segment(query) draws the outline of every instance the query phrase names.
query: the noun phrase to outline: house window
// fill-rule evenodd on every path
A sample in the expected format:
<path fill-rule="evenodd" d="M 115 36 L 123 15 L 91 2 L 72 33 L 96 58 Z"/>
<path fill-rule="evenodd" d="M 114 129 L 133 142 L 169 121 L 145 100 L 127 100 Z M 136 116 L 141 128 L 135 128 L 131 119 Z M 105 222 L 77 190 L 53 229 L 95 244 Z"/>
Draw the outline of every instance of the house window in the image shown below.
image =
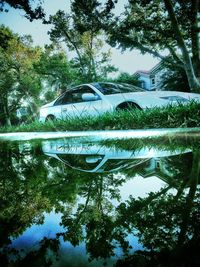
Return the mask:
<path fill-rule="evenodd" d="M 156 168 L 159 169 L 160 169 L 160 162 L 158 160 L 156 163 Z"/>
<path fill-rule="evenodd" d="M 152 78 L 151 80 L 151 84 L 154 85 L 155 85 L 155 78 Z"/>
<path fill-rule="evenodd" d="M 141 81 L 141 88 L 146 89 L 146 86 L 145 81 Z"/>

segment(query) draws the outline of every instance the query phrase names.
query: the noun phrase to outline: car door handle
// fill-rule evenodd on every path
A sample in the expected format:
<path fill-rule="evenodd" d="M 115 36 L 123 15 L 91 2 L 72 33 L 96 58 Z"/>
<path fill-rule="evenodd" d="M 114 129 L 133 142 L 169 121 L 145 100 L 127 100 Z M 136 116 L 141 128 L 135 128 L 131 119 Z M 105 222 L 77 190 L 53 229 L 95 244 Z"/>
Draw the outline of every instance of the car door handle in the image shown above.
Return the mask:
<path fill-rule="evenodd" d="M 67 108 L 63 108 L 63 111 L 67 111 L 68 109 Z"/>

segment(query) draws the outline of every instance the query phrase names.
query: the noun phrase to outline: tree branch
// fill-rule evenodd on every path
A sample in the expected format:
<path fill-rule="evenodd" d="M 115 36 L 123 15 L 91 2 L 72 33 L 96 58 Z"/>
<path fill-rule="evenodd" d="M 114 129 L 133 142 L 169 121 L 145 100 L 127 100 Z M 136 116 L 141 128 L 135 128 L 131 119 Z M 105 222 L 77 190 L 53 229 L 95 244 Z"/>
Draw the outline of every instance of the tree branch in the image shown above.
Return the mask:
<path fill-rule="evenodd" d="M 192 48 L 193 56 L 196 57 L 197 55 L 198 59 L 200 59 L 199 42 L 199 38 L 198 33 L 199 35 L 198 24 L 198 15 L 199 3 L 200 5 L 199 0 L 192 0 L 191 9 L 191 32 Z"/>
<path fill-rule="evenodd" d="M 188 51 L 182 35 L 179 26 L 178 21 L 173 8 L 172 1 L 170 0 L 164 0 L 165 6 L 167 11 L 171 22 L 171 27 L 174 32 L 174 37 L 176 40 L 178 45 L 182 52 L 183 62 L 184 62 L 184 66 L 188 79 L 189 84 L 192 91 L 199 91 L 200 89 L 200 84 L 195 75 L 194 69 L 190 55 Z"/>
<path fill-rule="evenodd" d="M 72 40 L 70 36 L 69 35 L 66 30 L 63 29 L 63 33 L 68 41 L 69 41 L 74 48 L 76 52 L 79 59 L 80 64 L 82 68 L 81 69 L 82 74 L 84 74 L 84 66 L 83 64 L 81 55 L 75 42 L 73 41 Z"/>
<path fill-rule="evenodd" d="M 200 5 L 199 0 L 193 0 L 191 4 L 191 40 L 192 46 L 193 62 L 195 70 L 197 77 L 200 77 L 200 49 L 199 36 L 198 19 L 198 11 L 200 7 L 198 6 Z"/>
<path fill-rule="evenodd" d="M 167 47 L 170 53 L 174 59 L 178 64 L 180 66 L 183 68 L 184 68 L 184 63 L 183 62 L 176 53 L 174 49 L 169 45 L 167 45 Z"/>
<path fill-rule="evenodd" d="M 148 53 L 154 56 L 159 58 L 163 61 L 171 64 L 174 64 L 174 61 L 168 57 L 162 55 L 156 51 L 151 49 L 152 48 L 149 48 L 145 46 L 139 42 L 135 40 L 133 42 L 135 47 L 141 51 L 145 53 Z M 183 68 L 183 66 L 182 61 L 178 58 L 180 63 L 182 64 L 178 64 L 176 65 L 182 68 Z M 175 56 L 175 52 L 173 52 L 174 55 L 172 56 Z"/>
<path fill-rule="evenodd" d="M 179 46 L 183 51 L 188 53 L 185 43 L 180 30 L 179 27 L 178 21 L 174 12 L 173 6 L 171 0 L 164 0 L 165 5 L 167 12 L 168 10 L 169 17 L 171 21 L 172 25 L 172 28 L 174 32 L 174 36 L 176 39 Z"/>

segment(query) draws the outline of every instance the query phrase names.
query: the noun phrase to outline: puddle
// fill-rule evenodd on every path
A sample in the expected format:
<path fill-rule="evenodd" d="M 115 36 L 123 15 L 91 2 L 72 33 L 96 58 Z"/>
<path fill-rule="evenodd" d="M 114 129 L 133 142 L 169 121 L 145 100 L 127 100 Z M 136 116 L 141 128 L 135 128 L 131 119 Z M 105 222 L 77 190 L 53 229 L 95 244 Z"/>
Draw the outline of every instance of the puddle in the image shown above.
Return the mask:
<path fill-rule="evenodd" d="M 173 129 L 169 131 L 164 130 L 142 131 L 111 131 L 90 132 L 89 138 L 85 139 L 87 133 L 73 132 L 44 134 L 40 133 L 29 134 L 23 133 L 18 135 L 12 134 L 0 136 L 0 151 L 0 208 L 0 229 L 1 233 L 0 246 L 0 258 L 2 266 L 106 266 L 141 266 L 141 262 L 146 266 L 174 266 L 199 266 L 200 209 L 199 205 L 200 199 L 199 173 L 200 169 L 200 137 L 198 129 Z M 158 137 L 152 139 L 144 137 Z"/>
<path fill-rule="evenodd" d="M 194 135 L 200 135 L 200 128 L 194 127 L 196 128 L 174 128 L 156 129 L 134 130 L 119 130 L 97 131 L 82 131 L 50 132 L 28 132 L 6 133 L 0 133 L 0 140 L 15 141 L 19 140 L 21 141 L 39 139 L 45 139 L 66 138 L 87 138 L 93 141 L 98 141 L 107 139 L 111 139 L 115 140 L 117 139 L 144 138 L 151 137 L 170 136 L 177 135 L 181 136 L 193 134 Z"/>

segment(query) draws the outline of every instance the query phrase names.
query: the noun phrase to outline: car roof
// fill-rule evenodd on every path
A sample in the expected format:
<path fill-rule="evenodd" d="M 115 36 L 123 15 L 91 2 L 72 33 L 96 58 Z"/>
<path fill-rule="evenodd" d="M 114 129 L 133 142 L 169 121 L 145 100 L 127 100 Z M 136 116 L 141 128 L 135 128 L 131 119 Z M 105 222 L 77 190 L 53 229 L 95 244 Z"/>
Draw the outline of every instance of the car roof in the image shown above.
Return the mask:
<path fill-rule="evenodd" d="M 92 85 L 98 89 L 98 85 L 99 86 L 103 85 L 105 87 L 107 85 L 112 85 L 118 88 L 115 88 L 121 90 L 123 89 L 120 87 L 124 87 L 124 90 L 127 86 L 127 90 L 128 89 L 133 92 L 146 92 L 146 90 L 142 88 L 132 84 L 125 83 L 121 83 L 105 82 L 94 82 L 96 83 L 91 83 L 91 85 Z"/>

